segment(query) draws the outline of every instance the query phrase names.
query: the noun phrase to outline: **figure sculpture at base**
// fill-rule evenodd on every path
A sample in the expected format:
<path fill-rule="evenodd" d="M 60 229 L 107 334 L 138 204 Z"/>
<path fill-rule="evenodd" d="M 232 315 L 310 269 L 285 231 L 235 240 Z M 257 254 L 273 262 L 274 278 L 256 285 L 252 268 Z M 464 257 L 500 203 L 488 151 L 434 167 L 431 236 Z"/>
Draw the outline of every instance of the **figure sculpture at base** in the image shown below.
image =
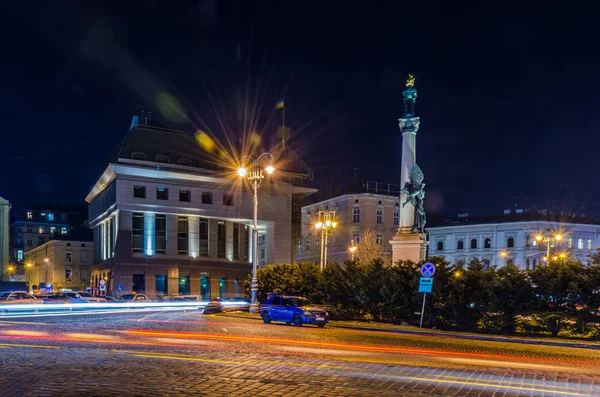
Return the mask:
<path fill-rule="evenodd" d="M 426 216 L 423 204 L 425 193 L 424 189 L 426 185 L 423 183 L 424 175 L 418 164 L 414 163 L 411 169 L 409 181 L 405 183 L 404 188 L 399 192 L 406 196 L 406 200 L 403 204 L 403 208 L 408 203 L 412 204 L 414 208 L 414 220 L 412 230 L 413 232 L 424 233 L 426 221 Z"/>

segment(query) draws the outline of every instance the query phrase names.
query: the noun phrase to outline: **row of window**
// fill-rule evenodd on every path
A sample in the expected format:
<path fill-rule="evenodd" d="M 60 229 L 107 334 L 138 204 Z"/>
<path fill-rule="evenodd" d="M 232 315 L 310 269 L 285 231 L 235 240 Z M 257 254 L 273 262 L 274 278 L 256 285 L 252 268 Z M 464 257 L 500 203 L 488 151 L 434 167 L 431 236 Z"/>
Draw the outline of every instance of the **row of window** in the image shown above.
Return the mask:
<path fill-rule="evenodd" d="M 133 252 L 144 252 L 144 242 L 149 243 L 146 249 L 146 254 L 165 254 L 167 246 L 167 216 L 163 214 L 156 214 L 155 217 L 153 236 L 155 241 L 148 240 L 152 233 L 145 232 L 144 213 L 132 213 L 132 248 Z M 197 246 L 190 247 L 190 218 L 186 216 L 178 216 L 177 221 L 177 253 L 181 255 L 189 255 L 190 251 L 195 252 L 200 256 L 209 256 L 209 220 L 206 218 L 196 218 L 192 221 L 198 222 L 198 232 Z M 217 256 L 222 258 L 226 257 L 226 251 L 227 233 L 225 221 L 217 221 Z M 233 241 L 232 259 L 239 259 L 240 224 L 234 222 L 232 235 Z M 244 241 L 245 245 L 244 254 L 244 260 L 246 260 L 249 247 L 249 236 Z M 247 235 L 249 230 L 248 226 L 243 226 Z"/>
<path fill-rule="evenodd" d="M 50 233 L 53 234 L 57 232 L 57 228 L 53 226 L 49 227 L 43 226 L 39 226 L 36 231 L 40 234 Z M 60 233 L 62 234 L 66 234 L 67 232 L 67 227 L 61 227 L 60 229 Z M 26 230 L 28 234 L 29 233 L 33 233 L 33 226 L 27 226 Z M 22 227 L 17 227 L 17 233 L 22 233 L 23 229 Z"/>
<path fill-rule="evenodd" d="M 508 237 L 506 241 L 506 248 L 514 248 L 515 242 L 514 237 Z M 470 239 L 470 249 L 478 249 L 478 239 Z M 460 250 L 464 249 L 464 242 L 462 239 L 458 239 L 456 246 L 456 250 Z M 491 239 L 487 237 L 484 241 L 484 248 L 488 249 L 491 248 Z M 444 250 L 444 241 L 440 239 L 437 243 L 437 250 L 440 251 Z M 577 249 L 584 249 L 584 241 L 581 237 L 577 241 Z M 592 239 L 587 239 L 587 249 L 591 250 L 593 246 L 593 242 Z M 569 237 L 567 244 L 569 249 L 573 248 L 573 239 Z M 532 246 L 536 246 L 537 241 L 533 240 Z M 529 247 L 529 244 L 526 245 Z M 550 246 L 554 246 L 553 244 Z"/>
<path fill-rule="evenodd" d="M 352 241 L 351 244 L 353 246 L 359 246 L 361 239 L 361 234 L 357 232 L 351 234 Z M 376 240 L 376 244 L 383 245 L 384 237 L 383 232 L 376 232 L 375 236 Z M 311 252 L 311 237 L 307 237 L 305 241 L 305 252 Z M 315 246 L 315 250 L 318 251 L 320 250 L 320 240 L 321 239 L 317 238 Z M 299 248 L 297 253 L 301 253 L 301 249 Z M 301 245 L 298 246 L 301 247 Z"/>
<path fill-rule="evenodd" d="M 356 206 L 354 207 L 353 208 L 353 223 L 359 223 L 361 220 L 361 208 L 357 206 Z M 376 211 L 376 223 L 379 224 L 383 224 L 383 216 L 384 214 L 383 209 L 379 208 Z M 393 223 L 396 227 L 399 223 L 399 211 L 395 210 L 393 214 Z"/>
<path fill-rule="evenodd" d="M 54 221 L 55 217 L 55 214 L 50 212 L 41 212 L 40 215 L 41 219 L 44 219 L 48 221 Z M 26 217 L 29 221 L 33 219 L 33 211 L 27 211 L 26 213 Z M 61 221 L 66 222 L 67 218 L 67 214 L 65 213 L 61 213 L 60 216 Z"/>
<path fill-rule="evenodd" d="M 160 154 L 155 156 L 155 162 L 162 163 L 170 163 L 170 157 L 164 154 Z M 132 159 L 134 160 L 147 161 L 147 157 L 145 153 L 139 152 L 132 152 Z M 188 158 L 182 157 L 177 160 L 177 164 L 185 166 L 193 166 L 192 160 Z"/>
<path fill-rule="evenodd" d="M 156 200 L 169 200 L 169 188 L 161 187 L 157 187 L 156 192 Z M 133 198 L 146 198 L 146 186 L 135 185 L 133 191 Z M 179 202 L 191 202 L 191 191 L 189 190 L 179 189 Z M 201 204 L 213 204 L 213 194 L 210 192 L 202 192 L 201 197 Z M 233 206 L 233 194 L 223 194 L 223 205 L 229 206 Z"/>
<path fill-rule="evenodd" d="M 163 295 L 173 294 L 176 292 L 169 290 L 169 279 L 168 275 L 154 275 L 155 290 L 156 294 Z M 146 281 L 152 282 L 151 277 L 141 274 L 132 274 L 132 291 L 139 293 L 144 293 Z M 185 275 L 178 275 L 177 293 L 184 295 L 190 295 L 190 277 Z M 203 299 L 211 299 L 211 288 L 210 277 L 206 276 L 200 276 L 200 294 Z M 219 277 L 219 297 L 223 298 L 228 295 L 228 285 L 226 277 Z M 243 292 L 243 283 L 235 277 L 233 280 L 233 292 L 236 296 Z"/>

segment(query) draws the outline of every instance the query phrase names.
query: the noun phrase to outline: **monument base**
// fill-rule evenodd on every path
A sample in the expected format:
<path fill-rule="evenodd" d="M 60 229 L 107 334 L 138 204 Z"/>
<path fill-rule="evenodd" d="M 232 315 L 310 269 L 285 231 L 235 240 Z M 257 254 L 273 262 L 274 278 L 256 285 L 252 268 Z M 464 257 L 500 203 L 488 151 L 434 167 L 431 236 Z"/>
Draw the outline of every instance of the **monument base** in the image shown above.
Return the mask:
<path fill-rule="evenodd" d="M 403 260 L 409 260 L 415 262 L 425 261 L 426 257 L 428 241 L 425 233 L 416 233 L 412 232 L 404 233 L 400 232 L 394 236 L 393 240 L 390 243 L 392 247 L 392 263 Z"/>

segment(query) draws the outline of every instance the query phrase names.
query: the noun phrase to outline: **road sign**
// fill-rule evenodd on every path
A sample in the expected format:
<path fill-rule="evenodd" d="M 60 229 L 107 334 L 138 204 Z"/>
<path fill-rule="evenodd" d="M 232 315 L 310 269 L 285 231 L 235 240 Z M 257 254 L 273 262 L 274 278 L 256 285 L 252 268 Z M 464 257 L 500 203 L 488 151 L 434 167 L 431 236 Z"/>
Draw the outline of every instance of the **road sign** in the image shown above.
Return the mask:
<path fill-rule="evenodd" d="M 434 275 L 435 271 L 435 265 L 431 264 L 433 263 L 426 262 L 428 263 L 423 264 L 421 268 L 421 273 L 423 277 L 431 277 Z"/>
<path fill-rule="evenodd" d="M 86 291 L 87 293 L 91 293 L 91 287 L 86 287 Z"/>
<path fill-rule="evenodd" d="M 119 284 L 118 287 L 119 290 L 123 290 L 124 286 L 121 284 Z"/>
<path fill-rule="evenodd" d="M 100 285 L 105 285 L 105 280 L 101 279 L 100 281 Z"/>
<path fill-rule="evenodd" d="M 432 291 L 433 278 L 429 277 L 421 277 L 420 279 L 419 288 L 419 292 L 427 293 L 431 293 Z"/>
<path fill-rule="evenodd" d="M 106 287 L 105 285 L 100 285 L 99 289 L 101 290 L 99 291 L 105 291 Z"/>

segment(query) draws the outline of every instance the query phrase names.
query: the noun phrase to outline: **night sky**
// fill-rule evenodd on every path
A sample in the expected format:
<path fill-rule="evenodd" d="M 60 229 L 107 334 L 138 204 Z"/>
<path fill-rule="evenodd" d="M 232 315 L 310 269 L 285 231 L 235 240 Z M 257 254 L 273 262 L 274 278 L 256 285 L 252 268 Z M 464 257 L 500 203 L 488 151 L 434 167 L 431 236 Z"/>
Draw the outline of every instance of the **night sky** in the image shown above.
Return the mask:
<path fill-rule="evenodd" d="M 314 170 L 319 186 L 342 188 L 348 183 L 354 166 L 360 170 L 360 179 L 398 183 L 401 140 L 397 119 L 402 116 L 402 91 L 407 74 L 415 74 L 418 93 L 416 112 L 421 118 L 417 157 L 427 184 L 426 206 L 430 212 L 500 213 L 504 208 L 551 207 L 600 215 L 596 164 L 600 113 L 600 54 L 596 10 L 579 8 L 572 4 L 550 9 L 547 1 L 525 6 L 513 3 L 491 8 L 488 2 L 460 9 L 455 2 L 364 2 L 203 0 L 199 1 L 27 2 L 0 10 L 1 98 L 0 194 L 18 206 L 50 202 L 84 204 L 84 198 L 106 164 L 106 157 L 126 134 L 134 114 L 151 111 L 153 124 L 193 132 L 200 127 L 224 142 L 226 135 L 235 143 L 244 128 L 243 108 L 249 105 L 267 150 L 280 114 L 273 109 L 279 99 L 286 98 L 286 124 L 292 128 L 291 145 Z"/>

